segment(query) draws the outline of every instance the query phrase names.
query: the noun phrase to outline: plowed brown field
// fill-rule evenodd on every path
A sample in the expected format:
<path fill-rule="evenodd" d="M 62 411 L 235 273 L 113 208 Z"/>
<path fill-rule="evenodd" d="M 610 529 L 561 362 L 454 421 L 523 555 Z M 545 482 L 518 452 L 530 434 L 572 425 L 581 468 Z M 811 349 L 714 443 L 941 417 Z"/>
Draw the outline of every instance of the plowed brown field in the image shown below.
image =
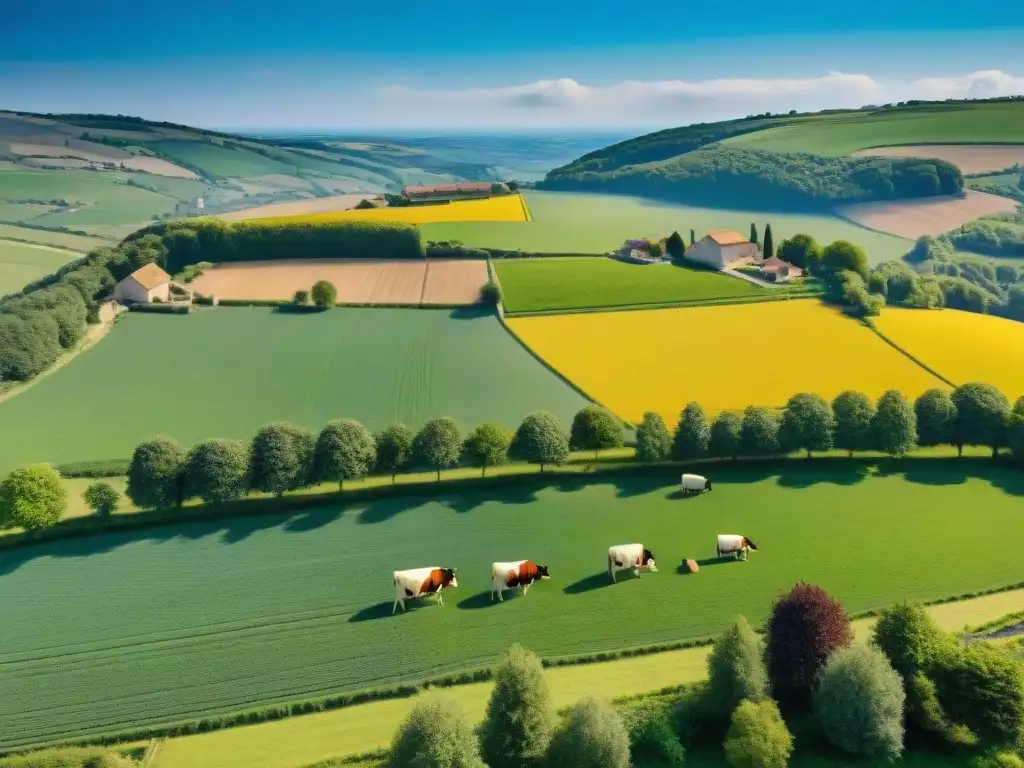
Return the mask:
<path fill-rule="evenodd" d="M 454 259 L 452 260 L 430 260 L 428 264 L 422 304 L 474 304 L 479 300 L 481 290 L 488 280 L 487 263 L 482 260 L 472 260 Z"/>
<path fill-rule="evenodd" d="M 1011 167 L 1017 163 L 1024 164 L 1024 145 L 907 145 L 902 146 L 878 147 L 859 151 L 852 154 L 871 156 L 936 158 L 945 160 L 957 166 L 966 174 L 984 173 L 1002 170 Z"/>
<path fill-rule="evenodd" d="M 968 222 L 986 215 L 1016 210 L 1016 202 L 1006 198 L 971 190 L 964 197 L 954 196 L 945 196 L 896 202 L 857 203 L 840 207 L 837 212 L 845 218 L 868 228 L 912 239 L 925 235 L 936 236 Z"/>

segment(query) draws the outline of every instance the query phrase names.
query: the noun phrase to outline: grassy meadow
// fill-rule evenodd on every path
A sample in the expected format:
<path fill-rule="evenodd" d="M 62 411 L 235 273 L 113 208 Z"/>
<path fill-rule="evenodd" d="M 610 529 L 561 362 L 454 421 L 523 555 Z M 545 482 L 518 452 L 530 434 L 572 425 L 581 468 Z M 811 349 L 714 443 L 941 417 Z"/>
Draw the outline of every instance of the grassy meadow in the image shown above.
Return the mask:
<path fill-rule="evenodd" d="M 16 292 L 29 283 L 54 272 L 63 265 L 80 257 L 81 253 L 47 245 L 23 243 L 0 239 L 0 296 Z"/>
<path fill-rule="evenodd" d="M 872 147 L 907 144 L 951 144 L 1024 143 L 1024 103 L 1016 102 L 921 106 L 914 110 L 858 112 L 800 118 L 784 125 L 728 138 L 721 143 L 725 146 L 768 150 L 779 152 L 806 152 L 828 155 L 841 155 Z"/>
<path fill-rule="evenodd" d="M 488 663 L 514 641 L 524 641 L 544 656 L 566 656 L 717 633 L 737 611 L 758 623 L 779 593 L 803 578 L 822 585 L 855 612 L 906 598 L 924 600 L 1007 584 L 1020 579 L 1019 558 L 1013 548 L 991 547 L 991 530 L 999 530 L 1011 541 L 1024 535 L 1024 521 L 1017 512 L 1024 494 L 1024 475 L 981 462 L 912 462 L 869 470 L 863 463 L 808 464 L 795 461 L 781 469 L 716 466 L 714 493 L 687 500 L 675 498 L 676 477 L 557 480 L 548 488 L 509 487 L 426 498 L 395 497 L 349 507 L 327 506 L 283 516 L 240 518 L 88 537 L 12 550 L 0 562 L 0 600 L 7 607 L 0 629 L 0 729 L 10 747 L 394 682 Z M 429 602 L 392 617 L 392 570 L 434 564 L 459 567 L 460 584 L 440 607 Z M 488 597 L 491 561 L 521 557 L 549 565 L 554 579 L 493 606 Z M 655 552 L 661 571 L 612 585 L 605 572 L 608 545 L 640 540 Z M 724 530 L 744 533 L 761 547 L 748 563 L 712 561 L 715 535 Z M 700 576 L 680 576 L 675 568 L 685 556 L 704 562 Z"/>
<path fill-rule="evenodd" d="M 355 417 L 374 429 L 399 419 L 415 427 L 436 416 L 451 415 L 468 428 L 492 419 L 513 428 L 529 411 L 548 409 L 567 422 L 586 401 L 544 367 L 509 336 L 493 316 L 479 310 L 336 309 L 322 314 L 281 314 L 266 308 L 218 307 L 183 316 L 128 314 L 97 347 L 73 359 L 63 370 L 0 405 L 0 433 L 20 437 L 0 443 L 0 471 L 31 460 L 55 462 L 129 457 L 137 442 L 157 434 L 172 435 L 188 445 L 212 437 L 248 438 L 262 424 L 285 419 L 317 430 L 334 418 Z"/>
<path fill-rule="evenodd" d="M 571 254 L 599 254 L 616 250 L 628 238 L 650 237 L 657 239 L 677 231 L 688 241 L 690 229 L 694 229 L 697 239 L 713 229 L 734 229 L 746 235 L 753 221 L 762 233 L 766 223 L 771 223 L 775 242 L 797 233 L 808 233 L 824 244 L 840 238 L 862 245 L 872 262 L 899 258 L 911 249 L 912 241 L 863 228 L 832 215 L 773 213 L 759 211 L 714 209 L 660 202 L 625 196 L 584 193 L 531 191 L 524 194 L 534 220 L 527 222 L 470 222 L 421 225 L 426 240 L 462 240 L 466 245 L 526 251 Z"/>

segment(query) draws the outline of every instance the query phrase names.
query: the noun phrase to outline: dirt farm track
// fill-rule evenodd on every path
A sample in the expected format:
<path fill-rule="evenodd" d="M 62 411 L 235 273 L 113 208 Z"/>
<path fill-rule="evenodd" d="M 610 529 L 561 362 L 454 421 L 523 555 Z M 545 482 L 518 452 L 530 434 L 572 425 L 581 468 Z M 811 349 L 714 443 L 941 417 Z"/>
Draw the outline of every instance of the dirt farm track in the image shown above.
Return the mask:
<path fill-rule="evenodd" d="M 387 304 L 470 305 L 478 302 L 481 289 L 488 279 L 486 262 L 482 260 L 447 260 L 443 259 L 420 261 L 354 259 L 350 260 L 258 262 L 244 262 L 221 265 L 203 274 L 192 283 L 192 287 L 202 295 L 214 295 L 221 299 L 288 300 L 299 290 L 309 290 L 318 280 L 327 280 L 337 287 L 338 303 Z"/>

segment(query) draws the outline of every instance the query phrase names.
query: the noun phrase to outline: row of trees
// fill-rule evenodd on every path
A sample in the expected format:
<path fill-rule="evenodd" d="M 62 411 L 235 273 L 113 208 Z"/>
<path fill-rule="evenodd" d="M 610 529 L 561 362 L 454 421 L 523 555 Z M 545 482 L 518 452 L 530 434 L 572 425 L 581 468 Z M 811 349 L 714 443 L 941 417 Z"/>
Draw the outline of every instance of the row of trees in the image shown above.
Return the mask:
<path fill-rule="evenodd" d="M 337 289 L 331 282 L 324 280 L 315 282 L 310 291 L 300 290 L 295 292 L 292 303 L 298 307 L 306 307 L 313 306 L 322 310 L 334 307 L 337 300 Z"/>
<path fill-rule="evenodd" d="M 882 612 L 868 645 L 853 645 L 851 625 L 842 605 L 817 586 L 801 583 L 775 601 L 762 639 L 741 616 L 716 640 L 707 660 L 707 681 L 685 689 L 677 701 L 662 706 L 618 709 L 592 696 L 576 704 L 563 719 L 556 715 L 542 664 L 534 654 L 515 645 L 494 669 L 494 683 L 483 724 L 474 733 L 454 701 L 443 695 L 428 695 L 417 702 L 394 736 L 387 763 L 389 768 L 627 768 L 633 760 L 665 765 L 683 765 L 689 747 L 722 744 L 728 763 L 736 768 L 786 768 L 795 745 L 789 722 L 811 723 L 834 748 L 849 755 L 885 762 L 900 757 L 910 730 L 938 747 L 982 743 L 1011 760 L 1024 735 L 1024 670 L 1005 649 L 984 642 L 963 646 L 956 638 L 940 631 L 921 606 L 904 603 Z"/>

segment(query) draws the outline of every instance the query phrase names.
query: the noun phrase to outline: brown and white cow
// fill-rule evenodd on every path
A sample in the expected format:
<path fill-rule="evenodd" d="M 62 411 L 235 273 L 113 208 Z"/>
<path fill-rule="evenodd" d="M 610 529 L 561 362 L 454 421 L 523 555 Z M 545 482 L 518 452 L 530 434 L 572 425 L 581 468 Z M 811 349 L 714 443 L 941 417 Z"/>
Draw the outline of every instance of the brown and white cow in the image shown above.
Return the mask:
<path fill-rule="evenodd" d="M 614 583 L 616 579 L 615 574 L 622 570 L 632 570 L 635 576 L 639 576 L 640 570 L 644 569 L 653 572 L 657 571 L 653 553 L 641 544 L 612 545 L 608 551 L 608 571 Z"/>
<path fill-rule="evenodd" d="M 717 536 L 717 554 L 718 558 L 722 558 L 725 554 L 732 554 L 738 559 L 746 560 L 748 552 L 752 550 L 756 551 L 757 547 L 750 539 L 740 535 L 729 534 L 728 535 L 721 534 Z"/>
<path fill-rule="evenodd" d="M 405 611 L 405 601 L 425 597 L 431 595 L 437 595 L 438 603 L 443 605 L 441 591 L 447 587 L 457 588 L 456 569 L 435 567 L 430 567 L 398 571 L 393 572 L 393 580 L 395 588 L 395 601 L 393 607 L 393 615 L 399 606 Z"/>
<path fill-rule="evenodd" d="M 491 600 L 493 600 L 496 593 L 499 601 L 503 601 L 503 591 L 507 589 L 521 588 L 524 596 L 534 581 L 545 580 L 550 578 L 547 566 L 538 565 L 529 560 L 508 562 L 496 562 L 492 564 L 492 581 Z"/>

